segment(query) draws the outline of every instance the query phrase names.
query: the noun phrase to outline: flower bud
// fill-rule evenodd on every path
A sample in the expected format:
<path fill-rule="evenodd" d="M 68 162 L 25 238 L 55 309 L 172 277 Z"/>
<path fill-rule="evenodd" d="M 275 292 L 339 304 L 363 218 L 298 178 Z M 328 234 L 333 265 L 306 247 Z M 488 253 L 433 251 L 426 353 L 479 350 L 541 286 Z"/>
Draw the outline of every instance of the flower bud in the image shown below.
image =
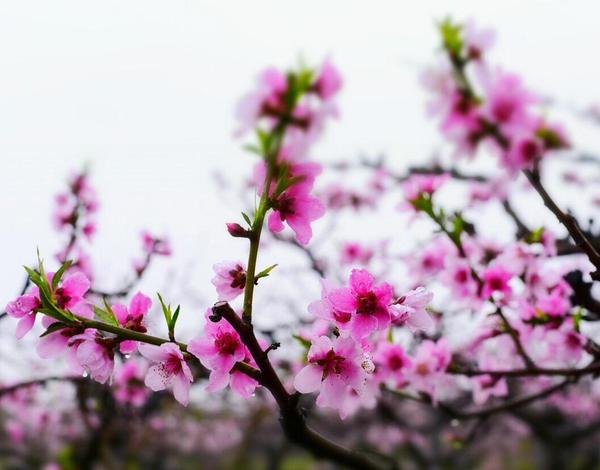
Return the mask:
<path fill-rule="evenodd" d="M 238 224 L 236 223 L 227 223 L 226 225 L 229 233 L 232 237 L 245 238 L 250 238 L 250 231 L 245 229 Z"/>

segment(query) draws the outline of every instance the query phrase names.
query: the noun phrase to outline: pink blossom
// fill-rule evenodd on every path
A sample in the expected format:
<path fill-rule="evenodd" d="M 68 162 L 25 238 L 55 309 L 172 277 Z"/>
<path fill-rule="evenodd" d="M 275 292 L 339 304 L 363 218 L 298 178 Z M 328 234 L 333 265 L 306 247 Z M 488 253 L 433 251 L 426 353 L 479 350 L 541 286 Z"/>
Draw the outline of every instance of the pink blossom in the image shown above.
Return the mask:
<path fill-rule="evenodd" d="M 124 328 L 143 333 L 146 333 L 147 329 L 145 321 L 145 318 L 152 305 L 151 299 L 140 292 L 138 292 L 131 300 L 128 308 L 122 304 L 114 304 L 112 308 L 120 325 Z M 125 340 L 120 345 L 120 349 L 122 353 L 127 354 L 134 352 L 137 347 L 136 342 L 131 340 Z"/>
<path fill-rule="evenodd" d="M 444 174 L 442 175 L 417 174 L 411 176 L 403 185 L 403 191 L 406 199 L 411 202 L 416 200 L 423 195 L 431 196 L 449 179 L 449 175 Z"/>
<path fill-rule="evenodd" d="M 505 378 L 499 376 L 487 375 L 476 376 L 472 379 L 473 393 L 473 399 L 475 404 L 482 405 L 492 396 L 501 397 L 508 395 L 508 387 Z M 506 367 L 501 360 L 486 353 L 478 360 L 478 367 L 482 370 L 498 370 Z"/>
<path fill-rule="evenodd" d="M 440 386 L 443 382 L 445 372 L 451 362 L 452 356 L 445 339 L 441 339 L 436 342 L 427 340 L 420 344 L 415 356 L 413 357 L 412 368 L 406 372 L 406 376 L 411 386 L 418 390 L 430 394 L 435 401 L 440 390 Z"/>
<path fill-rule="evenodd" d="M 324 61 L 314 87 L 319 96 L 323 101 L 327 101 L 337 94 L 342 87 L 343 81 L 341 74 L 329 59 Z"/>
<path fill-rule="evenodd" d="M 141 235 L 143 244 L 143 248 L 144 252 L 148 255 L 152 255 L 169 256 L 172 254 L 172 250 L 171 246 L 169 242 L 166 238 L 160 238 L 156 237 L 147 231 L 143 231 Z"/>
<path fill-rule="evenodd" d="M 514 139 L 508 152 L 503 155 L 503 163 L 505 167 L 514 173 L 524 169 L 532 169 L 536 163 L 543 155 L 544 150 L 542 142 L 539 139 L 532 135 L 523 135 Z"/>
<path fill-rule="evenodd" d="M 285 110 L 285 97 L 288 87 L 287 78 L 284 73 L 274 68 L 268 68 L 261 73 L 257 81 L 256 89 L 243 97 L 239 102 L 236 109 L 236 115 L 240 124 L 235 133 L 238 137 L 253 128 L 258 124 L 258 120 L 263 116 L 276 116 Z"/>
<path fill-rule="evenodd" d="M 342 245 L 341 264 L 347 264 L 354 265 L 358 264 L 365 265 L 369 264 L 374 255 L 374 250 L 358 242 L 347 242 Z"/>
<path fill-rule="evenodd" d="M 81 334 L 71 337 L 69 341 L 69 347 L 76 348 L 76 357 L 80 364 L 90 375 L 93 379 L 102 384 L 106 382 L 112 374 L 114 367 L 114 341 L 103 337 L 96 329 L 88 328 Z"/>
<path fill-rule="evenodd" d="M 37 287 L 31 290 L 31 293 L 20 296 L 16 299 L 8 303 L 5 309 L 8 315 L 19 320 L 16 331 L 16 338 L 20 339 L 33 328 L 35 321 L 37 310 L 41 308 L 42 306 Z"/>
<path fill-rule="evenodd" d="M 483 275 L 483 287 L 481 293 L 481 298 L 485 300 L 498 295 L 504 300 L 508 300 L 512 294 L 512 289 L 509 283 L 513 276 L 513 274 L 500 265 L 496 265 L 488 268 Z"/>
<path fill-rule="evenodd" d="M 189 392 L 193 378 L 192 373 L 178 345 L 171 343 L 165 343 L 160 346 L 156 346 L 145 344 L 140 344 L 138 349 L 143 356 L 155 363 L 147 371 L 144 384 L 154 391 L 159 391 L 172 387 L 174 396 L 177 401 L 186 407 L 189 401 Z"/>
<path fill-rule="evenodd" d="M 466 51 L 467 55 L 470 59 L 478 61 L 482 60 L 484 53 L 488 51 L 493 45 L 495 41 L 495 34 L 492 29 L 484 28 L 480 28 L 472 21 L 468 21 L 463 28 Z"/>
<path fill-rule="evenodd" d="M 342 328 L 346 322 L 351 335 L 357 340 L 361 340 L 373 332 L 387 328 L 390 324 L 391 318 L 390 306 L 392 302 L 393 294 L 393 287 L 386 283 L 375 285 L 375 278 L 366 270 L 353 269 L 350 276 L 350 287 L 334 289 L 327 293 L 325 301 L 331 309 L 334 318 L 341 318 L 337 322 Z"/>
<path fill-rule="evenodd" d="M 343 420 L 349 412 L 348 407 L 351 401 L 351 393 L 361 393 L 368 374 L 362 366 L 365 357 L 355 341 L 350 338 L 337 338 L 332 342 L 327 336 L 321 336 L 313 341 L 308 354 L 308 364 L 294 377 L 294 387 L 301 393 L 310 393 L 318 391 L 317 405 L 321 407 L 330 407 L 338 410 Z"/>
<path fill-rule="evenodd" d="M 402 296 L 394 302 L 391 308 L 392 314 L 392 322 L 397 325 L 407 325 L 412 331 L 422 330 L 428 333 L 432 333 L 435 327 L 434 321 L 426 310 L 426 308 L 433 298 L 433 293 L 429 291 L 423 286 L 420 286 L 415 289 Z"/>
<path fill-rule="evenodd" d="M 457 298 L 462 299 L 474 299 L 477 295 L 478 284 L 472 275 L 471 268 L 466 260 L 455 260 L 442 275 L 446 284 Z"/>
<path fill-rule="evenodd" d="M 572 320 L 567 320 L 558 329 L 548 329 L 544 338 L 548 345 L 548 358 L 553 364 L 568 363 L 575 364 L 582 358 L 587 339 L 575 329 Z"/>
<path fill-rule="evenodd" d="M 375 375 L 378 380 L 382 382 L 390 382 L 394 387 L 399 388 L 406 384 L 404 373 L 412 367 L 412 359 L 407 355 L 402 346 L 385 342 L 381 342 L 373 356 L 373 361 L 375 364 Z"/>
<path fill-rule="evenodd" d="M 201 363 L 211 371 L 207 390 L 211 392 L 222 390 L 229 384 L 232 388 L 243 396 L 247 396 L 252 393 L 257 384 L 255 380 L 234 369 L 236 363 L 243 361 L 251 362 L 251 357 L 238 334 L 229 323 L 224 320 L 215 323 L 208 318 L 204 331 L 204 336 L 191 341 L 188 346 L 188 351 L 199 359 Z M 207 318 L 211 313 L 209 309 Z"/>
<path fill-rule="evenodd" d="M 488 120 L 500 126 L 502 130 L 512 135 L 515 131 L 520 131 L 528 127 L 531 123 L 532 118 L 529 112 L 530 105 L 539 103 L 539 98 L 526 89 L 523 84 L 521 78 L 516 75 L 507 73 L 499 69 L 484 79 L 483 84 L 485 91 L 486 101 L 483 106 L 482 112 Z"/>
<path fill-rule="evenodd" d="M 475 404 L 480 405 L 484 404 L 491 396 L 500 397 L 508 395 L 508 387 L 505 378 L 488 375 L 483 375 L 472 378 L 473 392 L 473 399 Z"/>
<path fill-rule="evenodd" d="M 318 199 L 310 195 L 305 185 L 301 184 L 296 184 L 281 194 L 273 203 L 273 211 L 270 215 L 268 221 L 268 226 L 271 231 L 276 232 L 281 232 L 284 228 L 283 222 L 287 222 L 290 227 L 296 234 L 296 238 L 299 243 L 304 245 L 308 244 L 312 236 L 311 222 L 315 221 L 323 216 L 325 212 L 325 208 L 322 202 Z"/>
<path fill-rule="evenodd" d="M 115 392 L 115 397 L 117 401 L 123 404 L 129 404 L 133 406 L 139 407 L 143 405 L 148 397 L 149 391 L 144 385 L 144 379 L 146 370 L 146 366 L 135 360 L 128 360 L 116 371 L 114 384 Z"/>
<path fill-rule="evenodd" d="M 227 301 L 233 300 L 244 292 L 246 280 L 246 268 L 244 263 L 240 262 L 221 262 L 213 266 L 213 269 L 216 275 L 211 281 L 216 288 L 218 296 L 218 300 Z"/>
<path fill-rule="evenodd" d="M 563 317 L 571 308 L 570 296 L 572 293 L 570 286 L 563 281 L 549 292 L 539 298 L 536 306 L 543 312 L 551 317 Z"/>

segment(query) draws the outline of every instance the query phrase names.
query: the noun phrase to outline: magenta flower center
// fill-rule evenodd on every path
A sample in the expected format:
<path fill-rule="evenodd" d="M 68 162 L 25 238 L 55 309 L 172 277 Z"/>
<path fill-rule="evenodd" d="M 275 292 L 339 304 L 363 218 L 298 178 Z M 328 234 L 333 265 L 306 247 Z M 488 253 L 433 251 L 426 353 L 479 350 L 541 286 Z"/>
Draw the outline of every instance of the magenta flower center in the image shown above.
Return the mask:
<path fill-rule="evenodd" d="M 339 323 L 345 323 L 349 322 L 351 318 L 351 314 L 347 312 L 340 311 L 334 310 L 333 312 L 333 316 L 335 320 Z"/>
<path fill-rule="evenodd" d="M 228 273 L 232 280 L 230 286 L 230 287 L 240 289 L 244 287 L 246 282 L 246 274 L 241 265 L 237 265 L 235 269 L 230 270 Z"/>
<path fill-rule="evenodd" d="M 220 354 L 227 355 L 233 355 L 237 349 L 239 344 L 239 341 L 237 336 L 229 332 L 225 332 L 217 336 L 214 342 L 215 347 L 216 347 Z"/>
<path fill-rule="evenodd" d="M 324 357 L 315 361 L 317 365 L 323 367 L 324 371 L 324 377 L 326 377 L 330 374 L 341 374 L 344 370 L 346 365 L 345 362 L 345 358 L 336 354 L 333 350 L 329 350 Z"/>
<path fill-rule="evenodd" d="M 509 100 L 501 100 L 495 104 L 493 108 L 493 114 L 497 121 L 502 122 L 506 122 L 510 120 L 514 112 L 514 107 L 513 103 Z"/>
<path fill-rule="evenodd" d="M 378 299 L 375 293 L 371 291 L 367 293 L 359 295 L 357 299 L 358 306 L 357 313 L 364 314 L 375 314 L 380 309 Z"/>
<path fill-rule="evenodd" d="M 280 197 L 276 203 L 275 208 L 279 213 L 281 220 L 284 221 L 291 216 L 296 215 L 295 198 L 284 195 L 284 196 Z"/>
<path fill-rule="evenodd" d="M 398 355 L 392 355 L 388 360 L 388 366 L 392 371 L 396 371 L 401 369 L 404 365 L 404 361 L 402 357 Z"/>
<path fill-rule="evenodd" d="M 500 291 L 504 288 L 504 283 L 502 279 L 498 277 L 494 277 L 489 280 L 489 284 L 490 288 L 494 291 Z"/>
<path fill-rule="evenodd" d="M 60 308 L 65 308 L 67 305 L 72 299 L 72 297 L 67 294 L 64 289 L 64 288 L 61 287 L 56 290 L 55 294 L 56 300 L 57 303 Z"/>
<path fill-rule="evenodd" d="M 456 272 L 454 278 L 456 282 L 462 284 L 466 282 L 468 278 L 468 275 L 466 270 L 460 270 Z"/>

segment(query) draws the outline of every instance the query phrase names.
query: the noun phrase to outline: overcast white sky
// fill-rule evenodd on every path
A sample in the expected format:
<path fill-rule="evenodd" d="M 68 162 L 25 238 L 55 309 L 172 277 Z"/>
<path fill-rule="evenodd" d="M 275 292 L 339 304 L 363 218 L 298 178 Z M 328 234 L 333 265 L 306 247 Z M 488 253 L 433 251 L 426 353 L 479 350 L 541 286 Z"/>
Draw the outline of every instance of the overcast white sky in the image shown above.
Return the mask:
<path fill-rule="evenodd" d="M 472 18 L 499 31 L 494 59 L 525 76 L 529 84 L 570 104 L 583 105 L 599 99 L 600 68 L 598 64 L 598 2 L 589 1 L 378 1 L 159 1 L 19 1 L 0 1 L 0 211 L 3 223 L 0 247 L 0 305 L 14 296 L 22 281 L 22 264 L 32 262 L 37 245 L 49 258 L 59 243 L 49 224 L 53 195 L 63 187 L 65 175 L 87 161 L 92 163 L 93 179 L 100 192 L 102 212 L 95 256 L 100 279 L 117 286 L 139 245 L 138 234 L 143 226 L 171 235 L 177 256 L 161 266 L 179 268 L 196 259 L 197 279 L 208 279 L 212 263 L 242 253 L 244 246 L 224 237 L 223 222 L 236 217 L 239 210 L 231 196 L 225 206 L 212 181 L 214 170 L 228 174 L 238 182 L 253 161 L 231 137 L 234 124 L 232 112 L 236 99 L 252 85 L 256 72 L 267 65 L 292 66 L 300 56 L 310 63 L 319 63 L 329 53 L 347 77 L 341 101 L 343 119 L 334 125 L 313 156 L 327 161 L 385 152 L 397 167 L 427 158 L 438 140 L 433 124 L 426 120 L 423 110 L 424 97 L 417 82 L 418 68 L 430 60 L 437 41 L 434 22 L 448 14 L 460 19 Z M 571 131 L 588 145 L 597 129 L 576 128 Z"/>

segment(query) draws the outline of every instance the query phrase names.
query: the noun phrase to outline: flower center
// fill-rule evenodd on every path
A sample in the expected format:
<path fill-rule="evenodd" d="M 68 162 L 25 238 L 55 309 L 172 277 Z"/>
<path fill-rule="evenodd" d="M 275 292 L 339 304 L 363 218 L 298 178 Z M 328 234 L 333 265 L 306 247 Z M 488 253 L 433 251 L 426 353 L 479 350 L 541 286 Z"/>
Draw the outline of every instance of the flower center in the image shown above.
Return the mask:
<path fill-rule="evenodd" d="M 215 347 L 218 349 L 219 353 L 226 355 L 233 355 L 235 352 L 239 344 L 238 338 L 230 332 L 225 332 L 227 333 L 223 333 L 216 338 L 214 342 Z"/>
<path fill-rule="evenodd" d="M 374 292 L 371 291 L 365 294 L 361 294 L 358 298 L 358 304 L 357 313 L 366 314 L 374 314 L 379 308 L 379 304 L 378 299 Z"/>
<path fill-rule="evenodd" d="M 64 289 L 64 288 L 61 287 L 57 289 L 55 293 L 56 301 L 59 307 L 64 309 L 72 298 L 72 297 L 67 294 Z"/>
<path fill-rule="evenodd" d="M 336 354 L 333 350 L 329 350 L 323 358 L 316 361 L 316 364 L 324 368 L 324 377 L 326 377 L 330 374 L 339 374 L 343 372 L 345 368 L 345 358 Z"/>
<path fill-rule="evenodd" d="M 246 274 L 241 265 L 237 265 L 235 269 L 229 271 L 228 275 L 230 275 L 232 279 L 230 287 L 240 289 L 244 287 L 246 282 Z"/>

